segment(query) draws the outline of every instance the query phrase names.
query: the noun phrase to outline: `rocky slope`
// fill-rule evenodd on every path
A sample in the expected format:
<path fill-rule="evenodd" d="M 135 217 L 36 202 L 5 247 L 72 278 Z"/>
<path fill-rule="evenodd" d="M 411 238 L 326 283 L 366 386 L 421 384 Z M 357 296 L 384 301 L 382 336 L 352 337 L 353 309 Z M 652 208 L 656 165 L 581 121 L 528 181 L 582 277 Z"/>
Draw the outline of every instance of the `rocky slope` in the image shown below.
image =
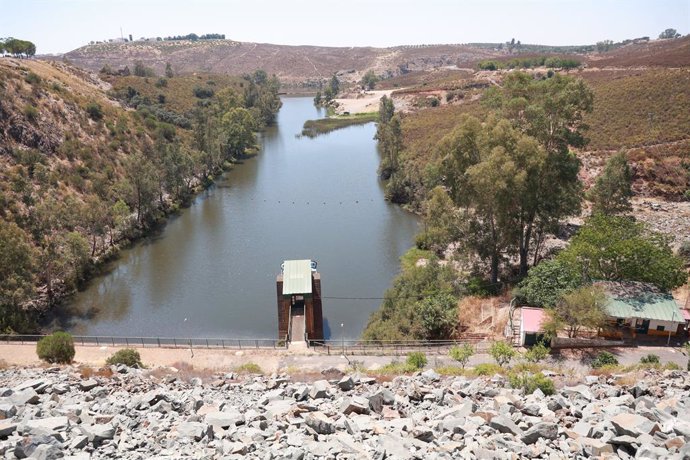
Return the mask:
<path fill-rule="evenodd" d="M 167 458 L 284 458 L 289 459 L 352 458 L 393 459 L 494 458 L 690 458 L 690 374 L 679 371 L 649 371 L 633 385 L 624 385 L 614 377 L 585 376 L 585 383 L 563 387 L 550 397 L 538 391 L 529 395 L 509 387 L 503 377 L 469 380 L 463 377 L 441 378 L 433 371 L 383 382 L 356 375 L 310 383 L 293 382 L 288 376 L 259 376 L 217 375 L 208 384 L 195 377 L 186 382 L 174 369 L 146 371 L 118 367 L 106 369 L 97 377 L 84 378 L 76 367 L 37 369 L 9 368 L 0 372 L 0 420 L 0 453 L 6 458 Z"/>
<path fill-rule="evenodd" d="M 177 73 L 203 72 L 217 74 L 239 75 L 261 69 L 270 74 L 276 74 L 284 85 L 315 84 L 337 73 L 346 81 L 358 81 L 369 68 L 378 73 L 396 75 L 413 70 L 427 70 L 443 66 L 463 66 L 472 65 L 479 60 L 501 54 L 494 51 L 463 45 L 404 46 L 389 48 L 355 47 L 293 46 L 259 43 L 239 42 L 229 40 L 201 40 L 196 42 L 181 40 L 156 42 L 104 43 L 85 46 L 66 53 L 63 58 L 78 66 L 98 72 L 106 63 L 115 69 L 129 66 L 131 70 L 135 61 L 141 61 L 162 75 L 167 61 L 171 63 L 173 70 Z"/>

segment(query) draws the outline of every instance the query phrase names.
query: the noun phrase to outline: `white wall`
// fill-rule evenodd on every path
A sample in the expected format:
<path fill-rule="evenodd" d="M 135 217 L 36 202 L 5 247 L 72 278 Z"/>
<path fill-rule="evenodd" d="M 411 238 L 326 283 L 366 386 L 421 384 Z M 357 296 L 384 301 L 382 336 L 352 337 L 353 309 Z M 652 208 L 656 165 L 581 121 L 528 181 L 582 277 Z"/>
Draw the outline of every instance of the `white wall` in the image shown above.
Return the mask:
<path fill-rule="evenodd" d="M 650 320 L 649 330 L 656 330 L 658 326 L 664 326 L 664 332 L 672 331 L 674 333 L 678 330 L 678 326 L 683 323 L 679 322 L 664 321 Z"/>

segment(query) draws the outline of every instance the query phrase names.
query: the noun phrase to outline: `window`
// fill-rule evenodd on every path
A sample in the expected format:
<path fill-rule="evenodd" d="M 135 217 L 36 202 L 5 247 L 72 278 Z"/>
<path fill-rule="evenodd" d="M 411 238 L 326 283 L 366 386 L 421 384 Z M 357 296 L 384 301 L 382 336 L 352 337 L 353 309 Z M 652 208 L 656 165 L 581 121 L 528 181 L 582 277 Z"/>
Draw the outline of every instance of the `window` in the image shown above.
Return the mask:
<path fill-rule="evenodd" d="M 665 326 L 661 325 L 658 325 L 656 329 L 658 331 L 663 331 L 665 330 Z"/>

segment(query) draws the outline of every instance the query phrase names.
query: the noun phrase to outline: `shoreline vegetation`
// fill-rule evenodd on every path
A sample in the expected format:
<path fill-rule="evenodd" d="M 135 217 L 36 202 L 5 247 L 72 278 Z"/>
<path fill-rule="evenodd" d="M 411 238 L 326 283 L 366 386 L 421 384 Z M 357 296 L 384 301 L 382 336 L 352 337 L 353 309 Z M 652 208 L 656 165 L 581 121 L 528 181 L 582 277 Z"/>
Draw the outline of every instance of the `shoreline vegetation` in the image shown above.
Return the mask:
<path fill-rule="evenodd" d="M 314 138 L 320 135 L 328 134 L 333 131 L 345 128 L 351 126 L 367 124 L 378 120 L 378 112 L 370 112 L 368 113 L 363 113 L 336 115 L 325 118 L 314 120 L 307 120 L 304 124 L 301 135 L 310 138 Z"/>
<path fill-rule="evenodd" d="M 0 68 L 0 110 L 16 114 L 13 125 L 21 127 L 2 148 L 10 154 L 0 156 L 0 270 L 0 333 L 33 333 L 49 327 L 49 322 L 65 315 L 65 301 L 90 280 L 102 273 L 123 249 L 159 231 L 170 216 L 189 206 L 198 194 L 212 185 L 219 176 L 257 151 L 258 141 L 255 133 L 272 124 L 282 104 L 278 95 L 279 81 L 260 70 L 241 77 L 213 76 L 175 76 L 169 65 L 163 78 L 136 61 L 134 71 L 103 69 L 100 76 L 114 88 L 106 94 L 103 83 L 85 79 L 65 64 L 35 61 L 16 63 L 7 59 Z M 0 133 L 11 128 L 0 119 Z M 70 119 L 55 115 L 66 111 Z"/>

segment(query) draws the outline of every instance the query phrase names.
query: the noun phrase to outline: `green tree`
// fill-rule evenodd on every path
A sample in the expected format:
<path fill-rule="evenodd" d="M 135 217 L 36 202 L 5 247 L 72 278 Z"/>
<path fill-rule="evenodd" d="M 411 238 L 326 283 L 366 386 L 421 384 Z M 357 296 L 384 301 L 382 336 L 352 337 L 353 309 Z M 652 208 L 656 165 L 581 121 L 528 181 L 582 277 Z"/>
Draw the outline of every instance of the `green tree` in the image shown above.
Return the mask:
<path fill-rule="evenodd" d="M 517 356 L 517 352 L 511 345 L 504 341 L 496 341 L 490 346 L 489 353 L 494 359 L 499 366 L 503 367 L 507 365 Z"/>
<path fill-rule="evenodd" d="M 37 354 L 40 359 L 50 363 L 63 363 L 67 364 L 71 363 L 75 355 L 75 349 L 72 336 L 68 333 L 64 332 L 56 332 L 52 334 L 44 337 L 37 343 Z"/>
<path fill-rule="evenodd" d="M 226 159 L 240 158 L 245 152 L 249 148 L 254 146 L 256 142 L 254 131 L 255 127 L 254 120 L 250 111 L 244 108 L 233 108 L 222 116 L 222 144 Z"/>
<path fill-rule="evenodd" d="M 385 340 L 422 339 L 426 338 L 426 330 L 423 326 L 418 303 L 426 298 L 444 294 L 448 294 L 457 297 L 456 276 L 454 270 L 446 265 L 439 264 L 437 259 L 431 258 L 425 265 L 413 266 L 403 271 L 393 282 L 393 286 L 385 292 L 381 307 L 371 315 L 368 323 L 362 335 L 365 340 Z"/>
<path fill-rule="evenodd" d="M 596 214 L 588 219 L 571 241 L 568 247 L 558 255 L 558 259 L 579 271 L 586 280 L 604 280 L 617 281 L 626 280 L 652 283 L 663 289 L 672 289 L 683 285 L 687 280 L 688 276 L 682 260 L 672 252 L 669 237 L 649 230 L 645 225 L 627 217 Z"/>
<path fill-rule="evenodd" d="M 612 214 L 621 214 L 633 211 L 630 200 L 633 194 L 631 186 L 632 180 L 632 173 L 629 166 L 624 152 L 621 151 L 609 158 L 602 173 L 598 176 L 594 185 L 587 193 L 587 197 L 592 203 L 592 210 L 595 213 Z"/>
<path fill-rule="evenodd" d="M 166 78 L 172 78 L 174 77 L 174 73 L 171 65 L 170 62 L 166 62 L 165 73 Z"/>
<path fill-rule="evenodd" d="M 321 91 L 317 91 L 317 92 L 313 100 L 314 105 L 317 107 L 321 106 L 322 104 L 322 96 Z"/>
<path fill-rule="evenodd" d="M 659 36 L 660 39 L 671 39 L 678 38 L 681 36 L 677 31 L 677 30 L 672 28 L 668 28 L 663 31 Z"/>
<path fill-rule="evenodd" d="M 557 258 L 550 260 L 544 261 L 529 270 L 528 276 L 521 281 L 518 288 L 517 296 L 523 301 L 530 305 L 542 307 L 553 307 L 564 294 L 571 292 L 579 287 L 583 284 L 582 274 L 574 267 Z"/>
<path fill-rule="evenodd" d="M 151 216 L 158 190 L 158 173 L 152 162 L 146 157 L 140 153 L 136 153 L 129 156 L 125 162 L 125 174 L 131 187 L 131 192 L 130 201 L 136 210 L 136 221 L 141 226 Z"/>
<path fill-rule="evenodd" d="M 607 299 L 606 295 L 602 288 L 597 286 L 588 285 L 580 287 L 573 291 L 563 295 L 554 307 L 547 309 L 548 320 L 543 326 L 546 332 L 554 337 L 559 330 L 565 330 L 569 337 L 575 338 L 583 328 L 594 330 L 606 324 L 606 315 L 605 306 Z"/>
<path fill-rule="evenodd" d="M 424 216 L 425 228 L 424 232 L 417 237 L 418 245 L 423 249 L 429 249 L 433 250 L 437 253 L 442 253 L 453 242 L 459 238 L 459 228 L 460 226 L 458 213 L 453 202 L 443 187 L 437 186 L 430 193 L 424 205 Z"/>
<path fill-rule="evenodd" d="M 456 297 L 447 293 L 440 293 L 426 298 L 417 303 L 418 316 L 421 320 L 424 331 L 424 339 L 429 340 L 434 340 L 449 339 L 453 333 L 458 321 L 457 316 L 458 312 L 457 301 Z"/>
<path fill-rule="evenodd" d="M 34 294 L 34 288 L 36 280 L 36 269 L 35 264 L 36 252 L 31 244 L 29 236 L 18 226 L 13 222 L 8 222 L 0 217 L 0 333 L 25 332 L 30 332 L 33 326 L 32 322 L 27 313 L 21 306 Z"/>
<path fill-rule="evenodd" d="M 334 97 L 339 93 L 340 89 L 340 83 L 337 77 L 337 75 L 333 75 L 329 83 L 329 88 L 332 95 L 332 97 Z"/>
<path fill-rule="evenodd" d="M 531 347 L 524 355 L 525 360 L 532 363 L 538 363 L 544 360 L 549 356 L 550 350 L 544 343 L 540 342 Z"/>
<path fill-rule="evenodd" d="M 474 355 L 475 351 L 472 345 L 466 343 L 461 346 L 455 346 L 451 348 L 449 352 L 449 356 L 454 360 L 460 363 L 461 367 L 464 369 L 467 364 L 472 356 Z"/>
<path fill-rule="evenodd" d="M 374 72 L 373 70 L 368 70 L 362 78 L 360 83 L 362 87 L 368 90 L 373 90 L 376 84 L 379 80 L 378 76 Z"/>
<path fill-rule="evenodd" d="M 520 275 L 527 275 L 528 259 L 534 238 L 553 229 L 561 218 L 579 213 L 582 194 L 582 187 L 578 177 L 580 163 L 576 156 L 569 151 L 569 147 L 583 147 L 586 143 L 584 133 L 588 127 L 584 122 L 584 116 L 593 109 L 593 93 L 583 80 L 557 74 L 546 80 L 535 79 L 530 75 L 523 72 L 515 72 L 507 75 L 503 83 L 503 88 L 490 91 L 486 93 L 486 105 L 499 111 L 511 121 L 516 128 L 535 140 L 544 151 L 544 157 L 534 166 L 538 173 L 525 189 L 525 193 L 521 197 L 521 208 L 514 223 L 518 236 L 518 251 L 520 262 Z"/>

